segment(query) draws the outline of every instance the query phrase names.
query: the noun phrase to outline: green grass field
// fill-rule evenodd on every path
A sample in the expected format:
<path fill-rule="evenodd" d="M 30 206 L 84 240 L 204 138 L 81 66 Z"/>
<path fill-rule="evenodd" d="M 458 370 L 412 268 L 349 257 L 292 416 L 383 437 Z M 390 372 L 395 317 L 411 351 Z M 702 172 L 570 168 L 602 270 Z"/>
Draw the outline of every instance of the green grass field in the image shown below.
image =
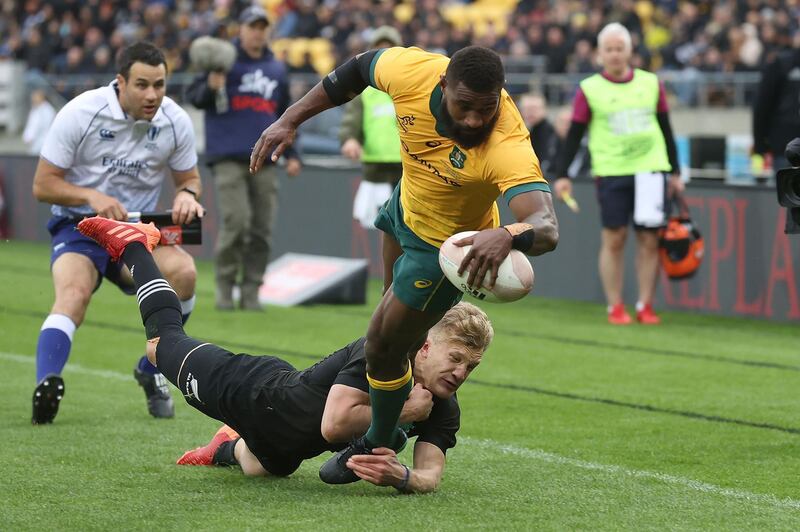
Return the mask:
<path fill-rule="evenodd" d="M 317 470 L 325 456 L 307 462 L 289 479 L 247 479 L 236 470 L 173 465 L 184 450 L 206 443 L 219 424 L 187 406 L 176 392 L 176 419 L 155 421 L 146 412 L 144 396 L 131 375 L 145 342 L 135 301 L 107 283 L 96 294 L 84 325 L 77 331 L 66 373 L 67 394 L 53 426 L 30 426 L 30 399 L 34 384 L 34 355 L 38 330 L 52 302 L 47 245 L 0 242 L 0 442 L 0 530 L 42 529 L 275 530 L 444 530 L 701 529 L 800 530 L 800 414 L 797 409 L 800 386 L 800 337 L 797 326 L 665 312 L 663 326 L 615 328 L 604 323 L 604 309 L 599 305 L 533 298 L 511 305 L 483 305 L 495 324 L 496 339 L 480 366 L 459 393 L 463 419 L 457 447 L 449 452 L 444 480 L 437 494 L 407 497 L 363 482 L 337 488 L 318 481 Z M 302 368 L 362 334 L 380 289 L 373 283 L 367 306 L 271 308 L 262 314 L 220 313 L 214 310 L 211 264 L 199 263 L 198 307 L 187 326 L 188 333 L 240 352 L 277 354 Z"/>

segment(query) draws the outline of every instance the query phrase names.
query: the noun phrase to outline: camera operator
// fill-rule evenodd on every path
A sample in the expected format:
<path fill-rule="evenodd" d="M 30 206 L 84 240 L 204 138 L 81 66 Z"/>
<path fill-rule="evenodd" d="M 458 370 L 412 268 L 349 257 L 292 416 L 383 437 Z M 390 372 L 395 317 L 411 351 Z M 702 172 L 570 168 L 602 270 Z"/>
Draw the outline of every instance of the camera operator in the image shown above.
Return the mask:
<path fill-rule="evenodd" d="M 277 210 L 278 175 L 271 163 L 253 176 L 249 171 L 250 149 L 256 141 L 262 128 L 272 123 L 282 115 L 289 102 L 286 66 L 276 59 L 267 45 L 268 18 L 265 11 L 255 5 L 243 10 L 239 18 L 239 37 L 235 40 L 236 58 L 226 73 L 214 70 L 200 74 L 187 91 L 187 100 L 196 107 L 205 111 L 206 156 L 213 170 L 221 223 L 216 244 L 216 307 L 221 310 L 233 310 L 233 287 L 239 283 L 241 290 L 240 306 L 244 310 L 261 311 L 258 294 L 271 246 L 271 234 Z M 301 164 L 296 151 L 286 151 L 287 173 L 293 176 L 300 172 Z M 217 46 L 209 48 L 208 55 L 223 55 Z M 223 94 L 228 96 L 228 102 L 224 102 Z"/>
<path fill-rule="evenodd" d="M 773 157 L 772 168 L 776 170 L 789 166 L 783 153 L 786 146 L 800 131 L 800 49 L 796 48 L 779 54 L 764 66 L 753 109 L 753 153 L 761 155 L 771 153 Z"/>
<path fill-rule="evenodd" d="M 800 234 L 800 138 L 795 138 L 787 144 L 785 151 L 785 159 L 791 167 L 789 168 L 776 168 L 776 186 L 779 205 L 787 208 L 787 214 L 785 232 L 789 234 Z"/>

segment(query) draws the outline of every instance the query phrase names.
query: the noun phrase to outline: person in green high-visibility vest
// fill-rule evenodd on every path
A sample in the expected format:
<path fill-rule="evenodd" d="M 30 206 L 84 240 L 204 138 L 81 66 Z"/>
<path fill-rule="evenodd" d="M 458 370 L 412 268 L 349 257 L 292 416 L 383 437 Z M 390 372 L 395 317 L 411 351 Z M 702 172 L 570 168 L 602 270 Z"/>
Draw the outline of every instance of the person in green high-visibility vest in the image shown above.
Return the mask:
<path fill-rule="evenodd" d="M 391 97 L 387 94 L 369 86 L 361 95 L 357 96 L 346 105 L 339 136 L 342 144 L 341 153 L 347 158 L 362 162 L 363 168 L 362 181 L 356 194 L 353 207 L 353 218 L 359 221 L 366 229 L 375 229 L 374 222 L 380 207 L 387 201 L 402 175 L 401 146 L 396 124 L 397 119 Z M 401 35 L 394 27 L 382 26 L 373 31 L 370 41 L 370 49 L 388 48 L 402 45 Z"/>
<path fill-rule="evenodd" d="M 633 222 L 637 243 L 636 266 L 638 282 L 637 321 L 644 324 L 657 324 L 661 321 L 652 306 L 659 269 L 658 246 L 658 229 L 665 225 L 669 209 L 669 197 L 683 191 L 675 143 L 668 117 L 668 108 L 663 87 L 654 74 L 630 66 L 632 48 L 630 32 L 619 23 L 610 23 L 598 35 L 598 49 L 603 71 L 582 81 L 574 99 L 572 122 L 556 175 L 565 176 L 584 134 L 588 128 L 592 171 L 597 181 L 597 191 L 603 227 L 599 257 L 599 270 L 608 305 L 608 322 L 622 326 L 633 322 L 622 301 L 624 250 L 629 225 Z M 554 184 L 554 196 L 564 199 L 571 197 L 572 185 L 569 177 L 559 177 Z"/>

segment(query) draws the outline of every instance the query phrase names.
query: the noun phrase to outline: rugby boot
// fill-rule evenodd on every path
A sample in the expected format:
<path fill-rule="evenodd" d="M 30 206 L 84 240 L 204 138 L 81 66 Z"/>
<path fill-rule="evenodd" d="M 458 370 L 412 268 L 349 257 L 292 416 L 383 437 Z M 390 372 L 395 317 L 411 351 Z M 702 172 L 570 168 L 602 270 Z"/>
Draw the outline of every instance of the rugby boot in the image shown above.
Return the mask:
<path fill-rule="evenodd" d="M 232 429 L 226 425 L 220 428 L 208 444 L 186 452 L 176 461 L 177 465 L 204 465 L 209 466 L 214 465 L 213 459 L 220 446 L 225 442 L 237 439 L 240 436 Z"/>
<path fill-rule="evenodd" d="M 137 366 L 134 370 L 134 376 L 136 380 L 143 389 L 146 396 L 148 411 L 153 417 L 160 418 L 170 418 L 174 417 L 174 404 L 168 386 L 168 381 L 160 372 L 155 375 L 139 370 Z"/>
<path fill-rule="evenodd" d="M 324 482 L 330 484 L 346 484 L 356 482 L 360 479 L 353 470 L 346 465 L 351 456 L 358 455 L 371 454 L 373 448 L 368 445 L 364 436 L 352 440 L 348 446 L 336 453 L 323 464 L 319 471 L 320 479 Z M 407 442 L 407 436 L 404 430 L 397 428 L 397 438 L 402 441 L 396 446 L 396 452 L 400 452 L 405 446 Z"/>
<path fill-rule="evenodd" d="M 36 425 L 52 423 L 58 411 L 59 406 L 65 391 L 65 386 L 62 377 L 56 374 L 48 374 L 35 388 L 32 401 L 32 424 Z"/>
<path fill-rule="evenodd" d="M 148 224 L 123 222 L 97 216 L 81 220 L 77 227 L 81 233 L 93 239 L 108 252 L 113 261 L 118 261 L 127 245 L 133 242 L 140 242 L 151 252 L 160 240 L 161 234 L 152 222 Z"/>

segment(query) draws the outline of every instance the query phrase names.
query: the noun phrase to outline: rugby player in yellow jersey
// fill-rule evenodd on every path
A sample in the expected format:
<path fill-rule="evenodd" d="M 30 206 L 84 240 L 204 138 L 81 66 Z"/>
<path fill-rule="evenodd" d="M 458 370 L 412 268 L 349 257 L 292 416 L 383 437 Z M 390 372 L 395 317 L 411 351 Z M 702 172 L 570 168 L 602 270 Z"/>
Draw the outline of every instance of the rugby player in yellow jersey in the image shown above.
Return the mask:
<path fill-rule="evenodd" d="M 343 104 L 370 85 L 389 94 L 393 99 L 401 141 L 403 178 L 379 214 L 375 225 L 384 232 L 383 245 L 385 294 L 370 320 L 365 349 L 372 419 L 368 432 L 326 462 L 319 471 L 323 482 L 348 483 L 359 479 L 351 468 L 377 447 L 398 450 L 405 445 L 404 432 L 396 427 L 405 400 L 412 387 L 410 354 L 414 354 L 428 331 L 463 294 L 445 278 L 438 264 L 438 248 L 450 235 L 467 230 L 480 231 L 473 237 L 462 240 L 461 245 L 473 244 L 460 269 L 469 269 L 468 285 L 476 287 L 486 276 L 489 287 L 495 283 L 499 265 L 513 248 L 535 256 L 555 249 L 558 241 L 558 227 L 548 184 L 543 177 L 520 114 L 504 87 L 504 72 L 499 55 L 486 48 L 473 46 L 457 51 L 451 59 L 416 48 L 397 47 L 363 53 L 334 70 L 262 133 L 251 155 L 251 172 L 257 172 L 269 155 L 274 162 L 294 140 L 299 124 L 330 107 Z M 502 195 L 519 223 L 500 227 L 496 199 Z"/>

